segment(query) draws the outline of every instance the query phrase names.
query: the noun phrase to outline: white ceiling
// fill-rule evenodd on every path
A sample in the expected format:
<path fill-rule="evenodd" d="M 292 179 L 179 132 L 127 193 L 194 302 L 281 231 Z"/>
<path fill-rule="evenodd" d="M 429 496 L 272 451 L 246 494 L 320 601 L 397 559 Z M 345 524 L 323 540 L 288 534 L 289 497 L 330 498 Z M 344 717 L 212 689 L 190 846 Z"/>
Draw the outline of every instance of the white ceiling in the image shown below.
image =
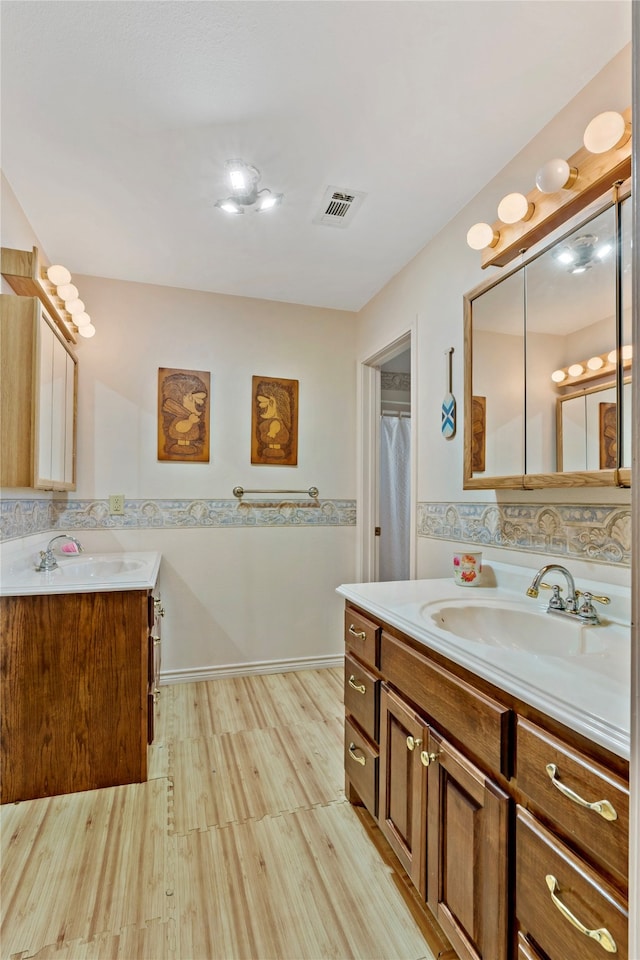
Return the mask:
<path fill-rule="evenodd" d="M 78 273 L 352 310 L 358 310 L 436 234 L 630 39 L 630 2 L 435 0 L 177 0 L 72 0 L 4 0 L 1 4 L 2 168 L 48 256 Z M 270 213 L 229 217 L 213 206 L 225 194 L 223 161 L 237 155 L 260 167 L 265 185 L 286 195 L 283 206 Z M 346 230 L 313 224 L 328 185 L 367 192 L 365 201 Z"/>

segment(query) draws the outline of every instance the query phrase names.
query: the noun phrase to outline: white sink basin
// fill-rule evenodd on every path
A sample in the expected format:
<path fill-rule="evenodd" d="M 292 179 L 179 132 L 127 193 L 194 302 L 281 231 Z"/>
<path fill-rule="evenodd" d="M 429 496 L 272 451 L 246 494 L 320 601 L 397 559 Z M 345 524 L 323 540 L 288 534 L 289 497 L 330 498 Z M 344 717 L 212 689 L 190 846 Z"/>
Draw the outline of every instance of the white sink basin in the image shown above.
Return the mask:
<path fill-rule="evenodd" d="M 65 578 L 77 580 L 96 579 L 104 580 L 141 570 L 145 565 L 143 561 L 138 559 L 128 559 L 117 557 L 111 558 L 90 556 L 72 561 L 60 561 L 59 568 Z"/>
<path fill-rule="evenodd" d="M 520 602 L 471 599 L 467 600 L 446 600 L 424 605 L 420 612 L 428 624 L 470 642 L 488 646 L 539 654 L 561 656 L 590 656 L 605 653 L 616 636 L 616 624 L 587 625 L 562 616 L 547 613 L 536 608 L 530 609 Z"/>

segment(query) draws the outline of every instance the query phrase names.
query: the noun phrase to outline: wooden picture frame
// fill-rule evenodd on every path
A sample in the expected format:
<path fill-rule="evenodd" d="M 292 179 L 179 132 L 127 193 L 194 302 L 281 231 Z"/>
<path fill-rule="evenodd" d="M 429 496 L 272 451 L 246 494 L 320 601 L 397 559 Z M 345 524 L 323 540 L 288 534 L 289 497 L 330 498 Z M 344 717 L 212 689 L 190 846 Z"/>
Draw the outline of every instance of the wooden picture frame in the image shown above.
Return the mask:
<path fill-rule="evenodd" d="M 158 368 L 158 460 L 177 462 L 209 462 L 210 456 L 210 373 L 176 368 Z"/>
<path fill-rule="evenodd" d="M 600 402 L 599 407 L 599 469 L 615 469 L 617 465 L 617 406 L 615 402 Z"/>
<path fill-rule="evenodd" d="M 486 456 L 486 397 L 474 395 L 472 398 L 472 452 L 471 465 L 473 473 L 484 472 L 486 468 L 485 464 Z"/>
<path fill-rule="evenodd" d="M 299 381 L 265 376 L 253 376 L 252 381 L 251 456 L 251 463 L 258 465 L 297 466 L 298 448 L 298 403 Z"/>

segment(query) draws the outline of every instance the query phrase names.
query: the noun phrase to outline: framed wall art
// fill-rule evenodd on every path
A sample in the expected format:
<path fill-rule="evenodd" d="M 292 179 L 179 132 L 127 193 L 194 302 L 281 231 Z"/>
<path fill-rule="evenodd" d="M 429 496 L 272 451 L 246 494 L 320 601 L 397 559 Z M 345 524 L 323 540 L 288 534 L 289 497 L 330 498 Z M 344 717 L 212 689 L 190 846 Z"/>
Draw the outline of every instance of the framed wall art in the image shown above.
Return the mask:
<path fill-rule="evenodd" d="M 210 456 L 210 372 L 170 368 L 158 368 L 158 461 L 209 462 Z"/>
<path fill-rule="evenodd" d="M 260 376 L 253 376 L 252 381 L 251 459 L 251 464 L 264 465 L 296 466 L 298 453 L 298 393 L 299 381 L 293 380 Z"/>

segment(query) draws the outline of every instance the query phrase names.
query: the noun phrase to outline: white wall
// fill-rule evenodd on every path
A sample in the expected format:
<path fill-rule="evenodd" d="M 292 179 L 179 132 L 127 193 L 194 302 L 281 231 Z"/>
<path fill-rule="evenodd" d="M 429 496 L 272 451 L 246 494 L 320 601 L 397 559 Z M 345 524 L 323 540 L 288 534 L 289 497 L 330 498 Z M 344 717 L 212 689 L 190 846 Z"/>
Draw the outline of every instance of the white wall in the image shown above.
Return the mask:
<path fill-rule="evenodd" d="M 605 109 L 626 109 L 631 102 L 631 46 L 624 50 L 442 230 L 359 314 L 358 359 L 362 362 L 399 336 L 417 318 L 418 395 L 415 413 L 420 425 L 418 433 L 417 501 L 444 502 L 457 501 L 630 504 L 630 491 L 602 489 L 592 490 L 516 492 L 463 491 L 463 432 L 460 428 L 454 440 L 444 440 L 440 431 L 440 406 L 445 386 L 444 351 L 453 345 L 453 391 L 457 398 L 461 418 L 463 393 L 463 294 L 499 272 L 499 268 L 480 269 L 480 256 L 466 245 L 466 230 L 477 221 L 494 221 L 499 200 L 507 193 L 515 190 L 526 193 L 534 186 L 536 169 L 553 156 L 569 157 L 581 146 L 583 130 L 592 117 Z M 417 537 L 417 577 L 448 575 L 451 547 L 445 542 Z M 589 577 L 627 583 L 628 571 L 618 571 L 603 565 L 600 571 L 590 570 Z M 519 562 L 518 554 L 494 549 L 489 552 L 494 559 Z M 524 556 L 525 565 L 534 566 L 535 558 Z M 473 151 L 470 145 L 469 163 L 473 163 Z"/>
<path fill-rule="evenodd" d="M 321 500 L 355 500 L 355 314 L 169 288 L 77 276 L 75 280 L 98 331 L 92 340 L 79 339 L 78 432 L 77 490 L 68 500 L 100 500 L 121 492 L 127 500 L 227 500 L 232 511 L 242 511 L 232 496 L 232 487 L 303 490 L 317 485 Z M 165 606 L 163 672 L 205 672 L 226 665 L 339 656 L 343 647 L 341 602 L 334 587 L 355 579 L 355 526 L 287 526 L 76 531 L 87 550 L 160 550 L 163 555 L 161 578 Z M 160 366 L 211 371 L 211 458 L 208 464 L 168 463 L 157 461 L 157 371 Z M 299 380 L 299 443 L 297 467 L 250 466 L 250 427 L 252 375 L 266 375 Z M 28 248 L 37 241 L 5 182 L 2 207 L 13 212 L 3 223 L 2 245 Z M 4 497 L 34 498 L 34 491 L 4 491 Z"/>

